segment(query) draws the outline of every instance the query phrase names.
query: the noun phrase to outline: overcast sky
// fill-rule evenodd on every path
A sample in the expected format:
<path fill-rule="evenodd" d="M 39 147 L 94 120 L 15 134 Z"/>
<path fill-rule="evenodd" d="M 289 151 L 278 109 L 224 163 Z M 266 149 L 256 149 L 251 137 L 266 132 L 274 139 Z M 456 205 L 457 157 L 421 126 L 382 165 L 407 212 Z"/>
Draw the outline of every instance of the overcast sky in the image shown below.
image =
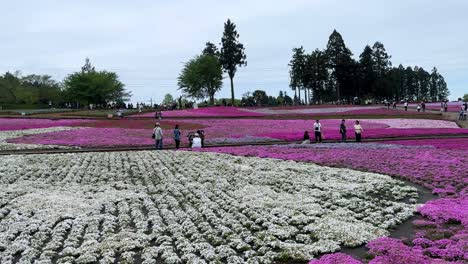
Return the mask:
<path fill-rule="evenodd" d="M 236 23 L 240 38 L 246 49 L 248 66 L 240 69 L 235 77 L 236 97 L 240 97 L 244 92 L 259 89 L 275 94 L 282 90 L 290 91 L 288 87 L 288 65 L 293 47 L 303 46 L 309 52 L 317 48 L 323 49 L 333 29 L 337 29 L 342 35 L 347 45 L 357 58 L 366 44 L 372 44 L 376 41 L 383 42 L 395 65 L 423 66 L 429 72 L 435 65 L 446 79 L 453 99 L 468 92 L 468 1 L 462 0 L 429 1 L 421 0 L 290 0 L 286 1 L 260 0 L 241 0 L 231 1 L 215 0 L 173 1 L 82 0 L 76 1 L 57 0 L 25 1 L 2 1 L 0 21 L 0 72 L 20 70 L 24 74 L 36 73 L 48 74 L 59 80 L 81 67 L 88 56 L 96 68 L 116 71 L 133 95 L 132 101 L 161 101 L 165 93 L 178 94 L 176 80 L 184 62 L 201 52 L 207 40 L 219 45 L 224 23 L 229 17 Z M 226 97 L 230 96 L 229 81 L 226 77 L 220 96 Z"/>

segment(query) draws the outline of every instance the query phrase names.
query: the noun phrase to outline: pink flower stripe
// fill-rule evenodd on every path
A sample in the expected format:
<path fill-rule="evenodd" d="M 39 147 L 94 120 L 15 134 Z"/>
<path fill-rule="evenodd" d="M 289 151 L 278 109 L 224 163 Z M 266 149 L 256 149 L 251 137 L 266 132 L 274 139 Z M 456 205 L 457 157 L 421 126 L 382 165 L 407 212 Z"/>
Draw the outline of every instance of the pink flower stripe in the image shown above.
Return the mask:
<path fill-rule="evenodd" d="M 0 131 L 17 130 L 29 129 L 42 128 L 57 127 L 64 126 L 81 125 L 81 124 L 85 125 L 89 120 L 69 119 L 54 120 L 48 119 L 36 119 L 14 118 L 0 118 Z"/>
<path fill-rule="evenodd" d="M 163 118 L 180 117 L 253 117 L 264 116 L 263 114 L 251 112 L 249 111 L 245 111 L 241 108 L 233 107 L 203 107 L 205 108 L 193 109 L 180 110 L 166 111 L 162 111 Z M 155 117 L 155 111 L 150 113 L 133 115 L 130 117 Z"/>
<path fill-rule="evenodd" d="M 382 143 L 387 144 L 395 144 L 405 146 L 427 146 L 439 148 L 452 149 L 468 150 L 468 140 L 456 138 L 448 138 L 446 139 L 436 139 L 414 140 L 406 140 L 386 141 Z"/>
<path fill-rule="evenodd" d="M 325 105 L 323 106 L 311 106 L 293 107 L 249 108 L 227 107 L 206 107 L 197 109 L 193 109 L 166 111 L 162 111 L 163 118 L 182 117 L 253 117 L 276 116 L 314 116 L 335 115 L 339 116 L 362 115 L 378 116 L 423 115 L 426 113 L 418 112 L 409 112 L 401 110 L 385 109 L 380 106 L 347 106 Z M 151 112 L 149 113 L 140 114 L 129 116 L 132 117 L 154 117 L 156 112 Z"/>

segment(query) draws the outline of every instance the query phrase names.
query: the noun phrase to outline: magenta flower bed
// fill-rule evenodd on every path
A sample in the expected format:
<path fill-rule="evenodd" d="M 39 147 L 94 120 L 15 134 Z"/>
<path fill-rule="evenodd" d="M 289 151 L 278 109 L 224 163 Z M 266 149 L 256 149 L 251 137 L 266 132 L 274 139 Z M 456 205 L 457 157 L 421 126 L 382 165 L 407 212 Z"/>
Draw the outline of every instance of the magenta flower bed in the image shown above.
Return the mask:
<path fill-rule="evenodd" d="M 236 107 L 207 107 L 196 109 L 191 109 L 167 111 L 162 111 L 163 118 L 200 117 L 253 117 L 276 116 L 314 116 L 335 115 L 339 116 L 360 115 L 383 116 L 414 115 L 422 115 L 426 114 L 421 112 L 420 113 L 414 112 L 409 113 L 406 111 L 389 109 L 385 109 L 379 106 L 349 106 L 327 105 L 322 105 L 318 106 L 285 107 L 269 107 L 271 108 L 259 107 L 242 108 Z M 149 117 L 154 118 L 155 112 L 132 115 L 129 117 Z"/>
<path fill-rule="evenodd" d="M 203 107 L 205 108 L 193 109 L 180 110 L 166 111 L 162 111 L 163 118 L 180 117 L 253 117 L 264 116 L 263 114 L 251 112 L 249 111 L 245 111 L 240 108 L 234 107 Z M 141 114 L 135 115 L 130 116 L 132 117 L 155 117 L 155 111 L 150 113 Z"/>
<path fill-rule="evenodd" d="M 290 141 L 302 141 L 304 131 L 308 130 L 313 138 L 313 121 L 307 120 L 279 120 L 257 119 L 202 119 L 198 120 L 182 119 L 177 121 L 164 119 L 161 123 L 164 129 L 166 145 L 172 143 L 172 130 L 165 127 L 173 127 L 176 123 L 180 125 L 182 133 L 182 143 L 186 144 L 186 136 L 189 131 L 195 131 L 199 126 L 206 132 L 206 143 L 233 142 L 255 143 L 261 141 L 281 140 Z M 92 147 L 105 146 L 136 146 L 153 144 L 148 141 L 152 132 L 152 125 L 148 123 L 130 123 L 123 120 L 116 120 L 111 122 L 102 122 L 96 127 L 67 131 L 62 131 L 33 135 L 21 138 L 11 139 L 7 142 L 18 143 L 67 145 Z M 360 120 L 364 129 L 363 138 L 404 137 L 426 135 L 453 134 L 468 134 L 468 129 L 450 128 L 419 128 L 407 129 L 389 128 L 389 125 L 398 127 L 402 126 L 406 127 L 412 124 L 417 127 L 425 125 L 420 120 L 396 119 L 387 120 L 383 119 Z M 324 138 L 330 140 L 339 140 L 341 136 L 338 131 L 340 120 L 332 119 L 321 120 Z M 452 127 L 452 123 L 446 121 L 432 120 L 425 120 L 431 122 L 440 127 Z M 354 136 L 352 121 L 348 121 L 348 137 L 352 140 Z M 92 126 L 97 126 L 93 123 L 88 123 Z M 111 126 L 106 128 L 101 126 Z"/>
<path fill-rule="evenodd" d="M 437 148 L 454 149 L 464 150 L 468 150 L 468 139 L 466 138 L 448 138 L 444 139 L 436 139 L 414 140 L 406 140 L 386 141 L 382 143 L 389 144 L 395 144 L 405 146 L 428 146 Z"/>
<path fill-rule="evenodd" d="M 32 142 L 36 142 L 33 144 L 54 145 L 74 146 L 87 147 L 104 147 L 127 146 L 143 146 L 154 145 L 155 141 L 151 138 L 152 130 L 146 129 L 105 128 L 81 128 L 83 129 L 70 130 L 37 134 L 9 140 L 10 143 L 16 143 L 29 144 Z M 174 144 L 172 137 L 167 137 L 163 140 L 166 145 L 170 144 Z"/>
<path fill-rule="evenodd" d="M 395 142 L 388 144 L 367 143 L 359 144 L 326 144 L 275 146 L 253 146 L 206 149 L 202 150 L 246 156 L 252 156 L 310 162 L 324 165 L 350 168 L 387 174 L 401 177 L 431 189 L 442 198 L 428 202 L 418 210 L 425 220 L 414 220 L 414 226 L 417 232 L 412 239 L 404 243 L 400 240 L 391 238 L 380 238 L 370 242 L 367 246 L 373 258 L 369 263 L 377 264 L 384 263 L 445 263 L 449 261 L 453 263 L 465 263 L 468 259 L 468 148 L 453 149 L 448 147 L 425 147 L 425 140 L 421 140 L 421 146 L 403 146 Z M 362 263 L 341 253 L 324 255 L 321 259 L 309 262 L 313 264 L 349 263 Z M 468 146 L 468 139 L 457 139 L 460 145 Z M 443 139 L 436 143 L 441 146 Z M 447 145 L 451 145 L 453 140 L 449 140 Z"/>
<path fill-rule="evenodd" d="M 15 118 L 0 118 L 0 131 L 15 130 L 42 128 L 56 127 L 65 126 L 70 126 L 74 125 L 85 124 L 89 120 L 65 119 L 58 120 L 44 119 L 37 119 Z"/>

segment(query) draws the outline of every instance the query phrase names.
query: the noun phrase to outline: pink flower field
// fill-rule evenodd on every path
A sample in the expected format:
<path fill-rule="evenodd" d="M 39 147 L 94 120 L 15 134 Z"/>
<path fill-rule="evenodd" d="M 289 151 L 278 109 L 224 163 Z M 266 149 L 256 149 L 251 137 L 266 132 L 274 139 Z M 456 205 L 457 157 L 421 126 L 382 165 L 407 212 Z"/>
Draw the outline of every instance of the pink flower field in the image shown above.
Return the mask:
<path fill-rule="evenodd" d="M 390 144 L 364 143 L 346 143 L 299 145 L 230 147 L 206 149 L 202 150 L 246 156 L 252 156 L 309 162 L 330 166 L 343 167 L 386 174 L 396 176 L 424 186 L 430 189 L 441 198 L 428 202 L 417 210 L 424 220 L 416 220 L 412 223 L 417 231 L 414 237 L 403 240 L 392 238 L 380 238 L 370 242 L 367 246 L 368 252 L 372 258 L 368 263 L 378 264 L 383 263 L 466 263 L 468 258 L 468 138 L 450 140 L 442 139 L 402 141 L 394 141 Z M 311 261 L 310 264 L 356 263 L 363 263 L 342 253 L 324 255 L 321 259 Z M 452 147 L 457 144 L 457 148 Z"/>
<path fill-rule="evenodd" d="M 381 106 L 357 106 L 347 105 L 343 106 L 331 105 L 318 105 L 316 106 L 288 107 L 271 107 L 267 108 L 257 107 L 244 108 L 236 107 L 205 107 L 197 109 L 191 109 L 167 111 L 162 111 L 163 118 L 181 118 L 192 117 L 196 118 L 211 117 L 223 118 L 230 117 L 273 117 L 290 116 L 321 116 L 328 115 L 351 116 L 358 115 L 381 116 L 390 116 L 413 115 L 424 116 L 426 113 L 421 113 L 409 112 L 401 110 L 386 109 Z M 151 113 L 137 114 L 129 117 L 136 117 L 155 118 L 155 112 L 149 112 Z"/>
<path fill-rule="evenodd" d="M 70 119 L 50 120 L 52 119 L 36 119 L 14 118 L 0 118 L 0 131 L 19 130 L 27 129 L 42 128 L 56 127 L 65 126 L 83 125 L 88 122 L 88 120 Z"/>
<path fill-rule="evenodd" d="M 195 120 L 185 119 L 165 120 L 161 122 L 165 135 L 164 144 L 173 146 L 172 128 L 179 123 L 182 133 L 182 143 L 186 145 L 188 132 L 203 129 L 206 135 L 206 143 L 210 144 L 223 143 L 252 143 L 276 140 L 287 141 L 301 141 L 305 130 L 313 134 L 313 120 L 282 120 L 260 119 L 199 119 Z M 7 140 L 12 143 L 45 144 L 88 147 L 113 146 L 144 146 L 153 144 L 151 137 L 154 120 L 125 120 L 106 120 L 74 124 L 70 125 L 81 127 L 83 129 L 70 130 L 38 134 Z M 468 134 L 468 129 L 458 129 L 455 123 L 441 120 L 397 119 L 368 119 L 361 121 L 364 131 L 363 138 L 370 138 L 424 136 L 445 134 L 452 135 Z M 326 119 L 321 121 L 323 128 L 323 135 L 326 140 L 337 140 L 341 138 L 339 128 L 340 119 Z M 347 124 L 349 130 L 348 137 L 353 140 L 352 119 Z"/>

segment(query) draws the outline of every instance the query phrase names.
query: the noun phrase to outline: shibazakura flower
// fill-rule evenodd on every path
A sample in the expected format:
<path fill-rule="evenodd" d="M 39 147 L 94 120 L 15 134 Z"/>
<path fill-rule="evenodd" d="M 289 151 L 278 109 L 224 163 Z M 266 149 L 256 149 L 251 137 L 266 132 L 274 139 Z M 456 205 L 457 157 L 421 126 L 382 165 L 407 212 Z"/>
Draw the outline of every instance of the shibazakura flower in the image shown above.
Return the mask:
<path fill-rule="evenodd" d="M 307 260 L 319 254 L 336 250 L 343 246 L 356 246 L 388 233 L 387 228 L 408 218 L 416 210 L 416 205 L 405 202 L 418 196 L 417 190 L 385 175 L 272 159 L 237 157 L 221 154 L 175 151 L 141 151 L 50 155 L 10 155 L 0 160 L 0 263 L 39 261 L 76 262 L 136 262 L 151 263 L 155 258 L 167 263 L 251 262 L 272 263 L 277 258 Z"/>

